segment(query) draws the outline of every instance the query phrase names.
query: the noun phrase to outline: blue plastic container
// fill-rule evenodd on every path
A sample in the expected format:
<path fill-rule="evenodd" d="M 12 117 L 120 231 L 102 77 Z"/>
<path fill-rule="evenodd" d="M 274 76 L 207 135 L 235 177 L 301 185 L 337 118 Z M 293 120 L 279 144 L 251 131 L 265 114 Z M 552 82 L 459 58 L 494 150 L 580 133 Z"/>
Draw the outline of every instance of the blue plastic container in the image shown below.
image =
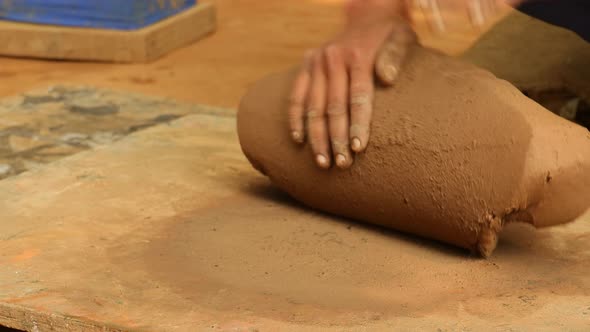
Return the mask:
<path fill-rule="evenodd" d="M 5 0 L 0 2 L 0 20 L 6 20 L 38 24 L 45 24 L 63 26 L 126 30 L 135 30 L 152 24 L 174 15 L 195 5 L 197 0 Z"/>

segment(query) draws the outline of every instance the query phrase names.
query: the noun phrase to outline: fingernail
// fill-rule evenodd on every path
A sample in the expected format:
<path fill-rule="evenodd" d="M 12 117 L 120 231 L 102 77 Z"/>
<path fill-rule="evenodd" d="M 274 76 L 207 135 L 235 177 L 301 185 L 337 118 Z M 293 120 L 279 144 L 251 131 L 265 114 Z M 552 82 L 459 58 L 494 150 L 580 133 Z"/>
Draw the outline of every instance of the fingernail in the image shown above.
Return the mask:
<path fill-rule="evenodd" d="M 291 134 L 293 140 L 297 142 L 301 142 L 302 138 L 302 137 L 301 133 L 297 131 L 293 131 Z"/>
<path fill-rule="evenodd" d="M 385 76 L 386 74 L 386 79 L 391 82 L 397 77 L 398 73 L 398 71 L 396 67 L 392 65 L 386 67 Z"/>
<path fill-rule="evenodd" d="M 319 154 L 316 157 L 316 161 L 319 166 L 323 168 L 325 168 L 329 167 L 329 162 L 327 158 L 323 155 Z"/>
<path fill-rule="evenodd" d="M 347 161 L 346 157 L 342 154 L 337 154 L 336 158 L 335 158 L 337 166 L 342 168 L 346 167 Z"/>
<path fill-rule="evenodd" d="M 360 152 L 362 145 L 361 147 L 361 143 L 360 139 L 355 137 L 355 138 L 352 139 L 352 143 L 351 146 L 352 150 L 356 152 Z"/>

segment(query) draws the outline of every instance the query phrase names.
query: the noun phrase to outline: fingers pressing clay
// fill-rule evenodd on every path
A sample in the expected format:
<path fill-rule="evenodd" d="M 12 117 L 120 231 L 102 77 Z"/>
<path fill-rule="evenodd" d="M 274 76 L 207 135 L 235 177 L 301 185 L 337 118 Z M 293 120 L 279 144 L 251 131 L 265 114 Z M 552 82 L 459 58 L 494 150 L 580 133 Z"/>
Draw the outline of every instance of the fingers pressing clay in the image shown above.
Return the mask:
<path fill-rule="evenodd" d="M 349 80 L 345 64 L 342 58 L 342 52 L 333 47 L 327 47 L 325 51 L 325 62 L 328 73 L 328 95 L 327 114 L 329 122 L 329 132 L 335 165 L 340 168 L 347 168 L 352 164 L 353 160 L 349 146 L 349 128 L 350 124 L 347 100 L 348 100 L 348 88 Z"/>
<path fill-rule="evenodd" d="M 349 102 L 351 123 L 350 130 L 350 141 L 351 149 L 356 153 L 363 152 L 367 146 L 369 139 L 371 121 L 373 109 L 374 81 L 373 83 L 372 71 L 367 69 L 365 64 L 360 61 L 354 60 L 350 72 L 350 91 Z"/>
<path fill-rule="evenodd" d="M 311 66 L 311 82 L 306 109 L 308 135 L 315 162 L 321 168 L 326 169 L 330 167 L 331 163 L 331 156 L 329 144 L 328 128 L 326 118 L 327 90 L 327 79 L 323 64 L 323 60 L 319 53 L 314 55 Z"/>
<path fill-rule="evenodd" d="M 393 85 L 401 70 L 409 49 L 412 45 L 416 44 L 417 38 L 415 33 L 406 23 L 400 22 L 394 29 L 392 33 L 380 50 L 377 57 L 375 67 L 375 72 L 377 77 L 381 83 L 388 86 Z"/>
<path fill-rule="evenodd" d="M 294 141 L 298 143 L 303 143 L 305 138 L 305 129 L 304 125 L 305 117 L 305 109 L 306 96 L 308 92 L 310 83 L 310 66 L 311 60 L 314 51 L 308 51 L 304 57 L 304 62 L 297 75 L 293 83 L 293 88 L 289 100 L 289 117 L 291 133 L 291 136 Z"/>

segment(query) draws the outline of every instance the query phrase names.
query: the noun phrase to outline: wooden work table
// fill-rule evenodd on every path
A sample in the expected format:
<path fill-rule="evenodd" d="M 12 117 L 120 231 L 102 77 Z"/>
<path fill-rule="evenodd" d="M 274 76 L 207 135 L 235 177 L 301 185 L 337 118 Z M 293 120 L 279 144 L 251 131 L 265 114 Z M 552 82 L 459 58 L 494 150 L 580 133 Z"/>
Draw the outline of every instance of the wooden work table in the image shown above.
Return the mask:
<path fill-rule="evenodd" d="M 218 34 L 148 65 L 135 65 L 52 62 L 0 58 L 0 96 L 17 95 L 34 88 L 64 83 L 89 85 L 175 98 L 167 101 L 119 92 L 105 93 L 112 106 L 54 106 L 64 98 L 18 97 L 11 111 L 0 111 L 0 156 L 18 156 L 24 172 L 0 180 L 0 325 L 33 331 L 264 331 L 511 330 L 588 330 L 590 318 L 590 215 L 568 225 L 538 232 L 519 224 L 507 229 L 492 259 L 478 260 L 463 251 L 383 229 L 309 211 L 277 191 L 246 162 L 237 141 L 233 111 L 194 104 L 235 106 L 249 84 L 265 74 L 295 64 L 305 49 L 321 43 L 336 30 L 339 20 L 334 1 L 262 1 L 218 0 L 219 26 Z M 436 38 L 422 31 L 425 42 L 457 55 L 480 33 L 470 31 Z M 130 102 L 137 106 L 127 112 Z"/>
<path fill-rule="evenodd" d="M 240 151 L 235 132 L 235 117 L 224 110 L 197 108 L 179 120 L 135 132 L 115 142 L 54 161 L 42 167 L 0 181 L 0 324 L 32 331 L 358 331 L 408 330 L 511 329 L 539 330 L 568 328 L 582 331 L 588 327 L 590 311 L 589 241 L 590 216 L 565 226 L 539 231 L 520 225 L 507 228 L 493 257 L 488 260 L 472 258 L 468 253 L 425 240 L 309 211 L 274 189 L 263 176 L 253 170 Z M 177 106 L 170 104 L 165 111 L 175 114 Z"/>

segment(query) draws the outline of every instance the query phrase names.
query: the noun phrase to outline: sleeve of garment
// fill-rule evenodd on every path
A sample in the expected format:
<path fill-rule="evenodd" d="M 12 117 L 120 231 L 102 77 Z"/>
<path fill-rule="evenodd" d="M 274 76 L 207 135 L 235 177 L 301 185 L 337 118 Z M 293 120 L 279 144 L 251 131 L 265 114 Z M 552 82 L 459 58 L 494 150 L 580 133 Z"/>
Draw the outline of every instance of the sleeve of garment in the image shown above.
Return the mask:
<path fill-rule="evenodd" d="M 519 6 L 518 10 L 528 15 L 544 21 L 570 30 L 576 33 L 590 43 L 590 0 L 531 0 Z"/>

